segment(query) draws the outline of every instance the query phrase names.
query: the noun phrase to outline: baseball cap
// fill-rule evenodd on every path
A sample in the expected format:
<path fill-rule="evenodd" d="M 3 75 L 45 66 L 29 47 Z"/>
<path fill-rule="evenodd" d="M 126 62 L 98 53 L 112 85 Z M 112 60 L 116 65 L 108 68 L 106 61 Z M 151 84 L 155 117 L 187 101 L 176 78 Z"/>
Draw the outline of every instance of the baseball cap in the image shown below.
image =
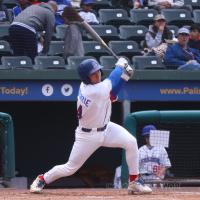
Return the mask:
<path fill-rule="evenodd" d="M 157 14 L 154 18 L 154 21 L 161 20 L 166 20 L 165 16 L 161 14 Z"/>
<path fill-rule="evenodd" d="M 185 33 L 183 34 L 188 34 L 189 36 L 190 32 L 187 28 L 183 27 L 184 28 L 180 28 L 177 33 L 177 35 L 181 34 Z"/>
<path fill-rule="evenodd" d="M 142 136 L 144 136 L 149 135 L 151 130 L 157 130 L 155 126 L 153 125 L 147 125 L 143 127 L 142 132 Z"/>

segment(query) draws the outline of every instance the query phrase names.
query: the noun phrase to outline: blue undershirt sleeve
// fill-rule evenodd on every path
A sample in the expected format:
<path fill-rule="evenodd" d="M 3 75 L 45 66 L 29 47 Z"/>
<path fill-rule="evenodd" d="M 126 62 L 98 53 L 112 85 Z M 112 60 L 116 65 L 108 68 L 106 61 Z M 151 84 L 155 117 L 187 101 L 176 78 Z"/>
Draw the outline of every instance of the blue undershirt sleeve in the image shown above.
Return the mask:
<path fill-rule="evenodd" d="M 110 81 L 111 79 L 112 87 L 111 94 L 116 97 L 122 87 L 126 81 L 121 78 L 122 72 L 123 74 L 123 69 L 120 67 L 116 67 L 111 73 L 108 78 Z"/>

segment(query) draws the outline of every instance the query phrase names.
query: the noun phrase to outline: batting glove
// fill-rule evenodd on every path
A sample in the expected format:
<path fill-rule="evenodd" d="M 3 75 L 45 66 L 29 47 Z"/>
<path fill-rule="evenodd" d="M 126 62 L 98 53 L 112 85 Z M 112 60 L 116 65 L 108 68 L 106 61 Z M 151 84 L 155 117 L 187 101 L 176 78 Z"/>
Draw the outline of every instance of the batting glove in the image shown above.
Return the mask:
<path fill-rule="evenodd" d="M 132 77 L 134 73 L 134 69 L 129 65 L 127 65 L 124 69 L 124 71 L 121 76 L 121 78 L 125 80 L 126 81 L 127 81 Z"/>
<path fill-rule="evenodd" d="M 128 64 L 128 62 L 125 58 L 121 57 L 120 57 L 115 65 L 120 67 L 125 68 Z"/>

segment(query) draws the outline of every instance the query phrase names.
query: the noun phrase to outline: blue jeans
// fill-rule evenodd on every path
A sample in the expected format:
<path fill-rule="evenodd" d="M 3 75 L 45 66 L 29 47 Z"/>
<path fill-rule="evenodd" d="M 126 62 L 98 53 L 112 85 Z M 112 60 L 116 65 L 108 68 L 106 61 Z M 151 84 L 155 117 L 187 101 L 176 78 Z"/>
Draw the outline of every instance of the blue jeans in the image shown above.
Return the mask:
<path fill-rule="evenodd" d="M 187 63 L 183 65 L 182 64 L 179 68 L 178 66 L 178 70 L 200 70 L 200 64 L 195 62 L 193 63 Z"/>

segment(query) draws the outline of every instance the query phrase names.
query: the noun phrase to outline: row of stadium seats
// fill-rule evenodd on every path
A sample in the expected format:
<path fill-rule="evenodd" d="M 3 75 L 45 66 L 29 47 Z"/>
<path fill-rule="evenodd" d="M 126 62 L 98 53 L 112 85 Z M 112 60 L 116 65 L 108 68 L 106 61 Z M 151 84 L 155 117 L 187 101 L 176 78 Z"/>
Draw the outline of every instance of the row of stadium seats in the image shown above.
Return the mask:
<path fill-rule="evenodd" d="M 113 51 L 118 55 L 122 55 L 130 58 L 134 56 L 141 55 L 141 51 L 137 42 L 130 40 L 128 41 L 110 41 L 108 44 Z M 99 59 L 99 57 L 105 55 L 109 55 L 109 54 L 100 44 L 95 41 L 83 41 L 83 44 L 85 52 L 85 56 L 93 56 L 97 58 L 95 59 Z M 62 56 L 64 51 L 64 41 L 51 41 L 51 42 L 49 50 L 48 55 L 53 56 Z M 6 41 L 0 41 L 0 56 L 12 55 L 12 51 L 8 42 Z"/>
<path fill-rule="evenodd" d="M 26 56 L 3 56 L 1 59 L 2 65 L 0 65 L 0 69 L 2 70 L 21 69 L 38 70 L 53 69 L 76 69 L 80 62 L 86 59 L 91 58 L 95 58 L 91 56 L 77 57 L 79 56 L 69 56 L 67 59 L 67 65 L 65 62 L 64 58 L 57 56 L 39 56 L 35 57 L 35 62 L 34 66 L 30 58 Z M 163 64 L 161 59 L 155 56 L 134 56 L 131 61 L 127 58 L 128 59 L 130 64 L 133 64 L 136 69 L 166 69 L 166 68 Z M 112 56 L 101 56 L 100 59 L 100 64 L 104 66 L 104 69 L 113 69 L 115 65 L 116 61 L 116 59 Z"/>
<path fill-rule="evenodd" d="M 148 28 L 142 25 L 120 25 L 118 29 L 112 25 L 92 25 L 93 29 L 98 33 L 100 37 L 102 37 L 105 42 L 109 42 L 111 40 L 133 40 L 139 43 L 143 40 L 144 40 L 146 32 L 148 31 Z M 58 25 L 56 28 L 56 32 L 53 38 L 51 39 L 56 40 L 64 40 L 65 33 L 66 31 L 67 25 Z M 6 24 L 2 24 L 4 25 L 0 25 L 0 38 L 4 39 L 4 38 L 8 37 L 8 30 L 10 25 Z M 178 27 L 174 25 L 170 25 L 166 26 L 176 35 L 177 31 L 178 31 Z M 92 40 L 90 34 L 84 33 L 83 36 L 83 40 Z"/>

